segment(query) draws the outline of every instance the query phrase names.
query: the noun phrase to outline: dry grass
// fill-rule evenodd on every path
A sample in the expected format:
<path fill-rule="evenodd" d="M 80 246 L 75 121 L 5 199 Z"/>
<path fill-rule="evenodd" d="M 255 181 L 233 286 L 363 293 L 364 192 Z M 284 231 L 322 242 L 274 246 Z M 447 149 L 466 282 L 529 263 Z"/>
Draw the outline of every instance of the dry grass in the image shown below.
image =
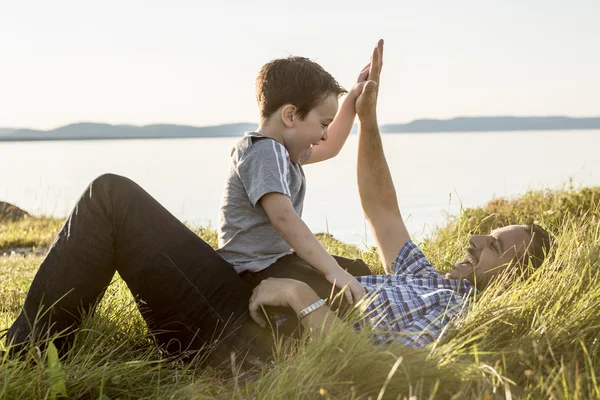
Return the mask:
<path fill-rule="evenodd" d="M 557 240 L 556 255 L 525 281 L 516 282 L 508 287 L 495 286 L 484 292 L 464 319 L 451 328 L 443 340 L 425 349 L 410 349 L 399 345 L 377 346 L 370 343 L 366 332 L 355 333 L 349 327 L 342 327 L 326 337 L 305 338 L 298 343 L 286 343 L 276 350 L 273 362 L 264 368 L 255 383 L 221 378 L 215 370 L 161 360 L 159 353 L 148 339 L 145 326 L 125 285 L 118 279 L 109 289 L 97 313 L 86 320 L 73 349 L 58 365 L 64 374 L 48 363 L 52 358 L 32 350 L 25 362 L 0 358 L 0 398 L 51 398 L 61 392 L 59 382 L 64 382 L 69 398 L 190 398 L 258 398 L 263 399 L 314 398 L 346 399 L 389 398 L 526 398 L 579 399 L 600 398 L 600 312 L 600 205 L 600 188 L 566 189 L 528 193 L 516 199 L 498 199 L 481 208 L 465 210 L 422 244 L 425 253 L 439 270 L 445 270 L 464 253 L 467 238 L 471 233 L 484 232 L 499 225 L 535 220 L 553 231 Z M 7 328 L 16 316 L 41 257 L 33 255 L 0 256 L 0 330 Z M 61 224 L 59 220 L 41 218 L 0 226 L 0 248 L 49 245 Z M 374 249 L 364 252 L 324 235 L 320 239 L 332 254 L 364 258 L 372 268 L 380 268 Z M 210 243 L 215 244 L 215 232 L 200 228 L 195 231 Z"/>

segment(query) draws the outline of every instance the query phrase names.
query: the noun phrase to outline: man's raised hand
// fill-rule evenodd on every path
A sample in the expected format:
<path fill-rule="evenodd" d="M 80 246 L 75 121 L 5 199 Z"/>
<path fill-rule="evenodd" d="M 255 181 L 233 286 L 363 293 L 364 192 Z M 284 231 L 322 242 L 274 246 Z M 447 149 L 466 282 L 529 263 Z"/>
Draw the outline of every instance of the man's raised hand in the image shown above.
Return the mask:
<path fill-rule="evenodd" d="M 364 121 L 369 120 L 374 121 L 376 118 L 376 106 L 381 72 L 383 64 L 383 48 L 384 42 L 382 38 L 373 50 L 367 80 L 363 87 L 362 93 L 359 96 L 356 101 L 356 111 L 360 121 Z"/>

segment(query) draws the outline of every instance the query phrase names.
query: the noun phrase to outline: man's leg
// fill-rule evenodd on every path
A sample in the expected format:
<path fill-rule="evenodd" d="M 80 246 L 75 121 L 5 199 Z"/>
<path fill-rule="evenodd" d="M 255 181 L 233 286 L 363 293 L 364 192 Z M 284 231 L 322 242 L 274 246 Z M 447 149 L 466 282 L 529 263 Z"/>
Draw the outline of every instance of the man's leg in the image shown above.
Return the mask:
<path fill-rule="evenodd" d="M 357 171 L 358 188 L 363 210 L 372 232 L 386 273 L 392 273 L 395 260 L 401 248 L 410 238 L 399 209 L 395 188 L 392 179 L 385 157 L 376 119 L 370 121 L 360 121 L 359 128 Z"/>
<path fill-rule="evenodd" d="M 108 174 L 95 179 L 83 194 L 61 230 L 34 278 L 21 313 L 8 332 L 7 340 L 17 344 L 63 331 L 71 332 L 63 340 L 66 347 L 70 344 L 73 332 L 80 322 L 82 311 L 93 310 L 117 270 L 137 300 L 141 312 L 156 340 L 169 354 L 183 353 L 198 350 L 221 334 L 221 353 L 225 359 L 234 346 L 246 345 L 248 337 L 248 305 L 251 289 L 237 274 L 231 265 L 221 258 L 212 248 L 186 227 L 138 185 L 126 178 Z"/>

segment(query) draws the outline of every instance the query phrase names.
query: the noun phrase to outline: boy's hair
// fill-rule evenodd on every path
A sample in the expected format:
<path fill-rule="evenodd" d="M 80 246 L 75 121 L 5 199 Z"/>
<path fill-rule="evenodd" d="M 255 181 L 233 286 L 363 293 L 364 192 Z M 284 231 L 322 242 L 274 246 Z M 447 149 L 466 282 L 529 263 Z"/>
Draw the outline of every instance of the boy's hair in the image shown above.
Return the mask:
<path fill-rule="evenodd" d="M 256 82 L 256 96 L 262 120 L 268 119 L 277 109 L 286 104 L 291 104 L 297 107 L 296 114 L 301 120 L 326 97 L 332 94 L 338 97 L 348 92 L 331 75 L 315 62 L 303 57 L 295 56 L 274 60 L 264 65 L 259 72 Z"/>

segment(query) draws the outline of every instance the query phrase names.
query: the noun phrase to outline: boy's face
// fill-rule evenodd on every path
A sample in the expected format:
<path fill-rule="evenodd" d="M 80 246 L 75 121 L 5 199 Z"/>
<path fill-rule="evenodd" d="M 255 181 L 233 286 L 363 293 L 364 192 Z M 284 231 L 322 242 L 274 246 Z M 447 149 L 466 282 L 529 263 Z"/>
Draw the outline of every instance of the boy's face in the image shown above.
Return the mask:
<path fill-rule="evenodd" d="M 338 110 L 338 101 L 337 96 L 331 94 L 310 111 L 306 117 L 302 120 L 296 116 L 294 118 L 294 129 L 289 131 L 284 137 L 285 145 L 290 155 L 290 158 L 293 163 L 297 163 L 305 157 L 313 145 L 318 145 L 322 140 L 326 140 L 328 127 L 333 120 Z"/>

